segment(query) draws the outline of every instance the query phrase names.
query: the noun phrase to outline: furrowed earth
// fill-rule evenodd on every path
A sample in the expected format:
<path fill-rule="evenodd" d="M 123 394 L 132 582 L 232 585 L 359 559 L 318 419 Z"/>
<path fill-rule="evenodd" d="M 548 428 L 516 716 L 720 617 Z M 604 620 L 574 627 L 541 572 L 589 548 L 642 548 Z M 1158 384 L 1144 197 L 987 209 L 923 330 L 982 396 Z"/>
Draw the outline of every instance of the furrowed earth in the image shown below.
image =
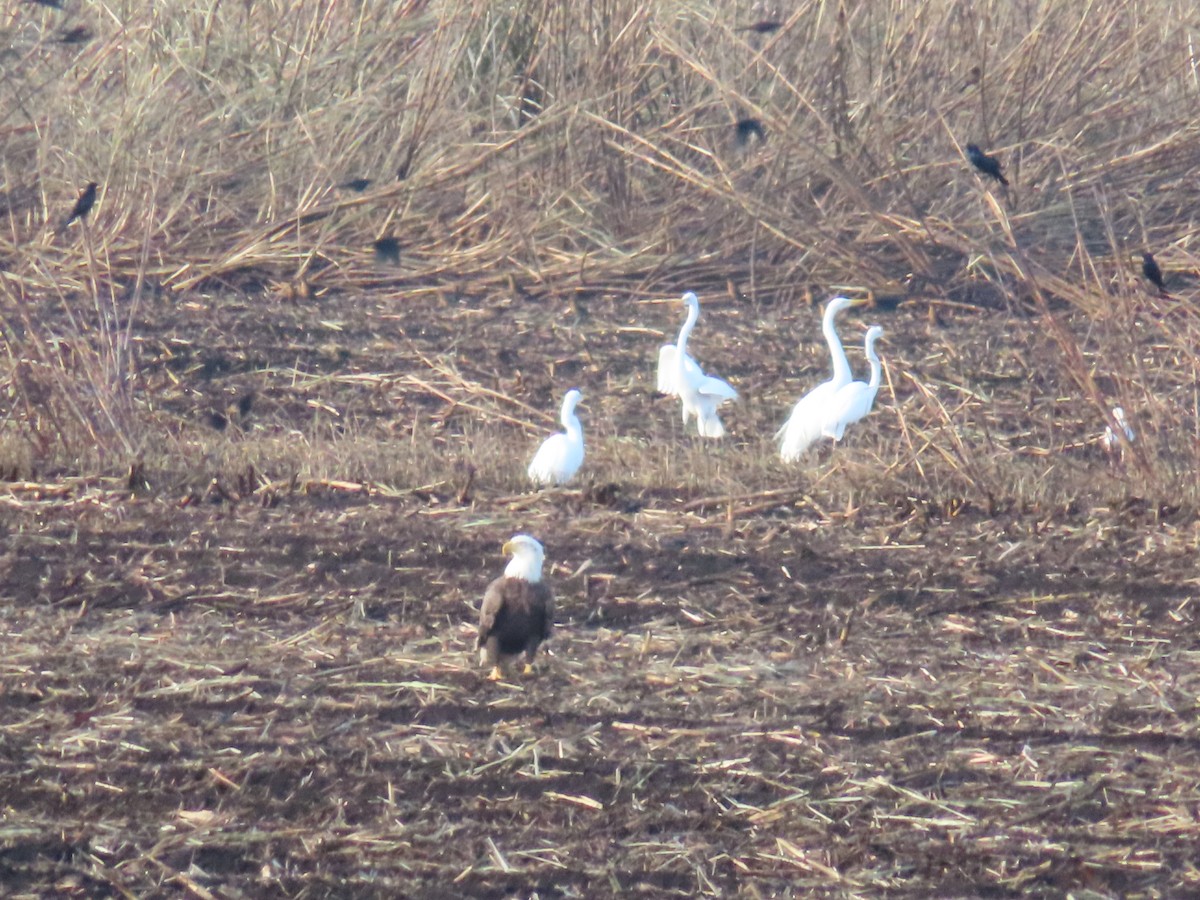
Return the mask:
<path fill-rule="evenodd" d="M 730 439 L 706 444 L 682 428 L 677 401 L 652 393 L 656 350 L 678 330 L 682 307 L 603 293 L 574 299 L 386 293 L 300 299 L 199 295 L 148 302 L 133 324 L 141 463 L 101 478 L 48 469 L 9 432 L 10 480 L 0 487 L 3 662 L 0 666 L 0 882 L 9 897 L 395 897 L 1180 896 L 1200 891 L 1200 673 L 1194 602 L 1200 523 L 1189 499 L 1167 504 L 1144 484 L 1137 456 L 1175 452 L 1169 440 L 1133 416 L 1138 442 L 1118 464 L 1102 452 L 1103 415 L 1064 374 L 1041 316 L 1016 309 L 946 307 L 934 325 L 922 301 L 847 315 L 839 326 L 858 374 L 866 323 L 884 325 L 885 378 L 874 413 L 797 467 L 779 464 L 770 437 L 803 391 L 829 376 L 817 309 L 701 293 L 702 315 L 690 347 L 703 366 L 739 387 L 743 399 L 722 409 Z M 557 599 L 556 629 L 532 675 L 492 684 L 476 660 L 474 622 L 484 586 L 503 569 L 500 545 L 518 531 L 540 538 Z M 570 387 L 580 387 L 588 456 L 576 485 L 534 494 L 522 471 Z M 1171 352 L 1148 328 L 1126 337 L 1168 401 L 1190 396 L 1185 367 L 1170 384 Z M 1056 312 L 1087 349 L 1096 324 Z M 50 300 L 37 319 L 50 331 L 62 306 Z"/>

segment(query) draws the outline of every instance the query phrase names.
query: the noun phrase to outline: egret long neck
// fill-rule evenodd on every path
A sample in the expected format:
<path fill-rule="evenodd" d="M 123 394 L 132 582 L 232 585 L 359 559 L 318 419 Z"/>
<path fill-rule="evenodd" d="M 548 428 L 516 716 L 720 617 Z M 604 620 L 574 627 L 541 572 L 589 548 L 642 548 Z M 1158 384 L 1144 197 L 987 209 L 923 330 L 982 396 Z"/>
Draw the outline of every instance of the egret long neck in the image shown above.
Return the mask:
<path fill-rule="evenodd" d="M 840 384 L 848 383 L 852 377 L 848 361 L 844 349 L 835 329 L 835 317 L 838 310 L 830 308 L 823 317 L 822 329 L 831 354 L 834 382 Z"/>
<path fill-rule="evenodd" d="M 561 413 L 560 421 L 566 430 L 568 437 L 575 441 L 581 440 L 582 434 L 581 424 L 575 413 L 576 402 L 565 401 Z"/>
<path fill-rule="evenodd" d="M 866 343 L 865 351 L 870 364 L 871 372 L 868 387 L 872 390 L 877 390 L 881 381 L 881 362 L 875 351 L 875 340 L 873 338 Z"/>
<path fill-rule="evenodd" d="M 686 346 L 691 332 L 698 319 L 699 311 L 698 305 L 694 304 L 688 304 L 688 312 L 684 323 L 681 328 L 677 342 L 677 363 L 682 368 L 684 359 L 686 352 Z"/>

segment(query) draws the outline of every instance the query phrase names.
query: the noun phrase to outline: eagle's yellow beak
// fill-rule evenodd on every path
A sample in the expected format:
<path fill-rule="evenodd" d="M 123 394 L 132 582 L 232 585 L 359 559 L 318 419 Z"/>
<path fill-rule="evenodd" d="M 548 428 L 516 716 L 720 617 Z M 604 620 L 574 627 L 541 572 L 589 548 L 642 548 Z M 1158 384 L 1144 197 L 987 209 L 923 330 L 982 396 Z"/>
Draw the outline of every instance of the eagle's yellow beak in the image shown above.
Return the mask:
<path fill-rule="evenodd" d="M 506 541 L 502 547 L 502 554 L 506 557 L 513 554 L 514 550 L 514 546 L 512 541 Z"/>

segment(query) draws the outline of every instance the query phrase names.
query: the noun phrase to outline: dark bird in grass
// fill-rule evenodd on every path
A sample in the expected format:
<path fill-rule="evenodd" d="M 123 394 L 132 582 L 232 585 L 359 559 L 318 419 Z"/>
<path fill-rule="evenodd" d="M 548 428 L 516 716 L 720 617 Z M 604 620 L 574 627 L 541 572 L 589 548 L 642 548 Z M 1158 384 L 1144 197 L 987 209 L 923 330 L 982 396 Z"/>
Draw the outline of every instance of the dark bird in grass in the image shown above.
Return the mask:
<path fill-rule="evenodd" d="M 345 190 L 351 190 L 360 193 L 364 191 L 371 185 L 372 181 L 370 178 L 356 178 L 344 182 L 338 185 L 338 188 Z"/>
<path fill-rule="evenodd" d="M 749 31 L 760 34 L 770 34 L 776 32 L 783 26 L 783 22 L 774 20 L 761 20 L 750 25 L 739 28 L 738 31 Z"/>
<path fill-rule="evenodd" d="M 80 194 L 71 211 L 59 227 L 58 231 L 62 232 L 76 219 L 82 220 L 92 209 L 96 201 L 98 184 L 91 181 Z"/>
<path fill-rule="evenodd" d="M 58 10 L 63 10 L 64 8 L 60 0 L 28 0 L 26 1 L 38 5 L 39 5 Z"/>
<path fill-rule="evenodd" d="M 70 29 L 63 30 L 57 38 L 58 42 L 64 44 L 80 44 L 85 43 L 93 38 L 93 34 L 86 26 L 77 26 Z"/>
<path fill-rule="evenodd" d="M 1143 252 L 1142 272 L 1145 278 L 1155 285 L 1160 292 L 1166 295 L 1163 272 L 1151 252 Z"/>
<path fill-rule="evenodd" d="M 552 591 L 543 578 L 544 550 L 540 542 L 528 535 L 518 534 L 504 545 L 503 553 L 512 557 L 502 576 L 489 583 L 481 603 L 477 639 L 481 665 L 490 665 L 489 680 L 503 680 L 506 665 L 524 654 L 526 663 L 525 674 L 532 674 L 532 665 L 538 649 L 551 633 L 554 607 Z"/>
<path fill-rule="evenodd" d="M 766 133 L 761 122 L 754 118 L 742 118 L 735 123 L 736 135 L 736 139 L 738 146 L 745 146 L 754 135 L 763 143 L 766 139 Z"/>
<path fill-rule="evenodd" d="M 252 410 L 255 397 L 255 391 L 250 391 L 240 397 L 236 405 L 240 416 L 244 418 L 250 415 Z"/>
<path fill-rule="evenodd" d="M 376 262 L 383 264 L 388 263 L 395 265 L 400 265 L 400 245 L 397 239 L 390 237 L 387 237 L 376 240 L 372 245 Z"/>
<path fill-rule="evenodd" d="M 252 411 L 255 392 L 250 391 L 243 395 L 235 402 L 228 405 L 224 411 L 212 410 L 206 415 L 208 423 L 215 431 L 224 432 L 233 423 L 240 422 L 240 428 L 245 426 L 245 421 Z"/>
<path fill-rule="evenodd" d="M 1003 174 L 999 160 L 985 153 L 976 145 L 969 143 L 966 149 L 970 161 L 976 169 L 1005 186 L 1010 184 Z"/>

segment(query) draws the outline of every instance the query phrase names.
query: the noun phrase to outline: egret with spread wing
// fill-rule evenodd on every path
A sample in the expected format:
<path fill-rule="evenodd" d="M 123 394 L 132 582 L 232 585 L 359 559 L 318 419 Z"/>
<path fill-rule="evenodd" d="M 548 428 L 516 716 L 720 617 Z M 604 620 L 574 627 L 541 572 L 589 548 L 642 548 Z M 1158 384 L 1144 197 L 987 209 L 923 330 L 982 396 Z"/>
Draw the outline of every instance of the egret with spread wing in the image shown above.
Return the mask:
<path fill-rule="evenodd" d="M 699 303 L 695 293 L 689 291 L 680 298 L 687 308 L 687 315 L 675 345 L 665 345 L 660 349 L 658 371 L 658 390 L 680 398 L 682 405 L 682 417 L 685 427 L 694 415 L 697 420 L 698 433 L 703 437 L 721 438 L 726 432 L 717 412 L 718 407 L 727 400 L 737 400 L 737 391 L 724 380 L 706 374 L 687 352 L 687 343 L 691 332 L 699 317 Z"/>
<path fill-rule="evenodd" d="M 827 304 L 822 321 L 822 329 L 831 354 L 833 371 L 831 379 L 813 388 L 796 403 L 788 419 L 775 435 L 780 444 L 780 457 L 785 462 L 795 462 L 821 437 L 836 394 L 841 388 L 851 382 L 852 376 L 844 349 L 835 329 L 835 319 L 845 309 L 864 304 L 866 300 L 835 297 Z"/>
<path fill-rule="evenodd" d="M 574 410 L 583 397 L 578 389 L 571 389 L 564 397 L 561 409 L 560 420 L 566 431 L 553 434 L 542 443 L 528 467 L 528 477 L 538 486 L 561 485 L 570 481 L 580 468 L 584 457 L 584 440 L 581 424 Z"/>

